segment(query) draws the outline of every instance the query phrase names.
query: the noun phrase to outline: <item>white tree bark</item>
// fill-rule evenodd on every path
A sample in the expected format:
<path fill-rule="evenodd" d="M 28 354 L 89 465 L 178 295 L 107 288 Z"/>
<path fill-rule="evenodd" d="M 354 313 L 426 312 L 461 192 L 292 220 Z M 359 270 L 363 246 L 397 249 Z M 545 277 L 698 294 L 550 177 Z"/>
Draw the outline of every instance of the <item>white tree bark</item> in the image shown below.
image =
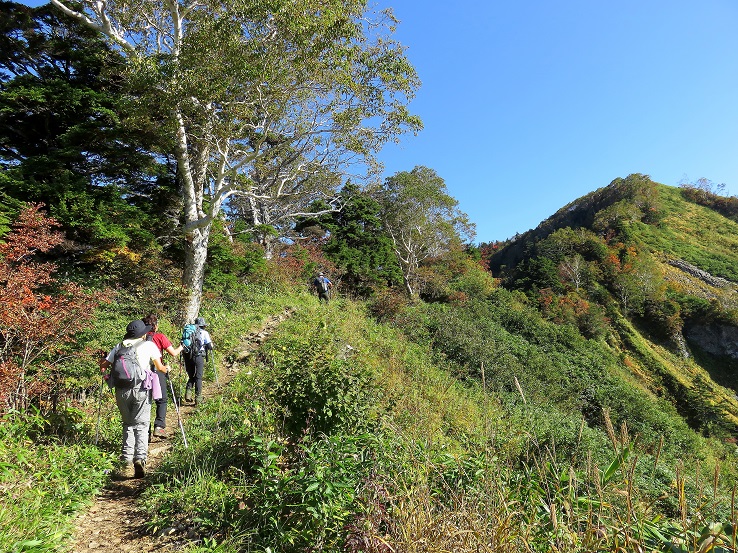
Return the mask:
<path fill-rule="evenodd" d="M 402 271 L 405 288 L 411 298 L 418 294 L 419 276 L 419 268 L 426 259 L 440 255 L 449 249 L 451 244 L 465 235 L 472 239 L 474 232 L 474 226 L 468 222 L 466 215 L 457 209 L 458 202 L 447 194 L 444 181 L 432 170 L 419 165 L 410 172 L 401 172 L 386 180 L 384 188 L 378 193 L 383 209 L 382 216 L 384 229 L 391 238 L 395 254 Z"/>
<path fill-rule="evenodd" d="M 339 185 L 352 165 L 376 169 L 372 156 L 385 142 L 404 131 L 420 129 L 420 122 L 404 109 L 419 83 L 400 46 L 378 33 L 370 38 L 356 35 L 358 29 L 365 29 L 364 4 L 358 0 L 345 0 L 340 9 L 346 11 L 333 19 L 320 0 L 287 3 L 277 12 L 268 12 L 268 5 L 240 0 L 152 0 L 131 3 L 123 0 L 82 0 L 79 12 L 62 0 L 50 0 L 58 9 L 108 37 L 130 62 L 135 73 L 149 86 L 144 94 L 155 101 L 159 113 L 169 117 L 164 126 L 174 134 L 174 152 L 183 202 L 186 257 L 183 280 L 189 295 L 182 316 L 191 321 L 199 312 L 211 225 L 226 202 L 235 195 L 253 199 L 257 205 L 279 205 L 280 216 L 268 209 L 273 225 L 278 218 L 307 214 L 310 203 L 319 199 L 327 202 L 332 210 Z M 235 15 L 247 11 L 255 18 L 235 22 L 224 16 L 230 8 Z M 383 60 L 392 55 L 397 63 L 388 71 Z M 313 25 L 324 17 L 329 25 Z M 304 56 L 307 49 L 315 58 Z"/>
<path fill-rule="evenodd" d="M 583 277 L 583 273 L 586 263 L 582 256 L 578 254 L 566 258 L 560 263 L 559 268 L 560 274 L 567 280 L 574 284 L 576 292 L 578 292 L 581 286 Z"/>

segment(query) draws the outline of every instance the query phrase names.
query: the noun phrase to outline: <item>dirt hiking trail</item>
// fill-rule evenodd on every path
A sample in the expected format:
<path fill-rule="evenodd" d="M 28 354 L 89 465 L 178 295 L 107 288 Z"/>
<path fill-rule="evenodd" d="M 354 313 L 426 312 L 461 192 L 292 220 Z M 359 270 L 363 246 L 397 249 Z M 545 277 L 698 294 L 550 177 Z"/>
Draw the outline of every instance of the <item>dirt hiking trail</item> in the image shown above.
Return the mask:
<path fill-rule="evenodd" d="M 146 514 L 138 509 L 137 500 L 150 483 L 147 477 L 141 479 L 111 480 L 95 499 L 92 507 L 78 515 L 70 544 L 66 550 L 72 553 L 103 552 L 131 552 L 176 551 L 200 538 L 192 530 L 185 527 L 164 528 L 154 535 L 148 533 L 145 524 L 147 520 Z M 245 336 L 235 355 L 237 360 L 243 360 L 263 342 L 281 322 L 293 315 L 295 309 L 287 307 L 282 313 L 269 317 L 261 329 Z M 205 400 L 217 396 L 221 388 L 229 383 L 239 370 L 237 366 L 229 365 L 222 359 L 218 368 L 218 385 L 213 381 L 203 381 L 203 396 Z M 152 473 L 172 447 L 168 439 L 150 438 L 147 472 Z M 167 431 L 170 437 L 180 433 L 176 410 L 170 399 L 167 411 Z M 193 404 L 183 403 L 179 408 L 187 432 L 186 421 L 196 408 Z"/>

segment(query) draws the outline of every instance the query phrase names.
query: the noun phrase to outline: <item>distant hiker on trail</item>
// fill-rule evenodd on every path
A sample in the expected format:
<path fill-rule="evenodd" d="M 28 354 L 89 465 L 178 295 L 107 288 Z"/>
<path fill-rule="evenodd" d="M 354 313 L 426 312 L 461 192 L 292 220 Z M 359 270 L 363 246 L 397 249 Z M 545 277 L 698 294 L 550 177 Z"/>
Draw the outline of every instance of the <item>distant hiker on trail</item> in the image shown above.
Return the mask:
<path fill-rule="evenodd" d="M 165 430 L 166 426 L 166 420 L 168 393 L 168 376 L 169 366 L 167 366 L 167 373 L 156 371 L 158 377 L 161 390 L 161 398 L 155 400 L 156 406 L 156 416 L 154 424 L 153 436 L 163 439 L 168 437 Z M 176 359 L 183 349 L 183 345 L 174 348 L 168 337 L 164 334 L 158 331 L 158 317 L 152 313 L 143 318 L 143 322 L 153 329 L 146 334 L 147 340 L 152 341 L 157 347 L 162 357 L 165 351 Z M 177 398 L 173 398 L 175 402 Z"/>
<path fill-rule="evenodd" d="M 195 397 L 194 400 L 196 405 L 200 404 L 202 400 L 202 383 L 205 360 L 207 359 L 209 352 L 213 350 L 213 344 L 209 333 L 205 328 L 207 325 L 203 317 L 197 317 L 193 325 L 186 325 L 183 332 L 184 358 L 186 370 L 189 378 L 186 385 L 185 398 L 186 401 L 192 401 L 192 393 L 194 388 Z"/>
<path fill-rule="evenodd" d="M 313 286 L 316 290 L 318 294 L 319 301 L 323 300 L 327 303 L 329 300 L 329 290 L 333 287 L 333 283 L 325 276 L 323 272 L 320 272 L 313 282 Z"/>
<path fill-rule="evenodd" d="M 139 319 L 128 324 L 123 341 L 115 346 L 106 357 L 100 361 L 100 366 L 103 371 L 110 368 L 107 378 L 108 385 L 115 389 L 116 402 L 120 412 L 122 421 L 122 439 L 121 460 L 124 464 L 119 474 L 125 478 L 145 476 L 148 450 L 152 395 L 155 400 L 162 397 L 158 379 L 150 368 L 152 363 L 159 372 L 165 373 L 167 369 L 161 362 L 161 354 L 154 343 L 145 338 L 152 328 Z"/>

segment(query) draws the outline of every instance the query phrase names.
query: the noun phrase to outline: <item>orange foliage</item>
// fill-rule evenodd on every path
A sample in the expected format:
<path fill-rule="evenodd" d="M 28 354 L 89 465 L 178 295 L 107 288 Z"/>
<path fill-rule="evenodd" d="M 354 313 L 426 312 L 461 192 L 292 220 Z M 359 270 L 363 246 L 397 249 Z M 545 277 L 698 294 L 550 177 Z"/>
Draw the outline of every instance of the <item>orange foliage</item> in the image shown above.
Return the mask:
<path fill-rule="evenodd" d="M 337 288 L 340 276 L 336 265 L 325 257 L 322 250 L 322 240 L 312 240 L 286 246 L 277 252 L 270 261 L 270 278 L 278 281 L 283 285 L 289 286 L 311 284 L 314 276 L 320 271 L 325 272 Z"/>
<path fill-rule="evenodd" d="M 54 230 L 59 224 L 44 215 L 40 205 L 31 205 L 20 214 L 5 242 L 0 245 L 0 413 L 8 410 L 25 408 L 31 400 L 50 387 L 54 361 L 65 345 L 71 342 L 73 335 L 83 327 L 100 298 L 88 293 L 74 283 L 59 283 L 54 277 L 56 263 L 40 261 L 39 256 L 51 250 L 63 241 L 63 234 Z"/>

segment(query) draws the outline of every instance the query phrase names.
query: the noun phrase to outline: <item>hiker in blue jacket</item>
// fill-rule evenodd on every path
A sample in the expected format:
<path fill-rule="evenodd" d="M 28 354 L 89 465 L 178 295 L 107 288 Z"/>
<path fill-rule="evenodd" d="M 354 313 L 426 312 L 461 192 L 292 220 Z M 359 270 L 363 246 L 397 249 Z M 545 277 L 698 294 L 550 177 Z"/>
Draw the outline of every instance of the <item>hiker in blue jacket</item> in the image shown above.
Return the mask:
<path fill-rule="evenodd" d="M 319 301 L 323 301 L 328 302 L 330 297 L 329 293 L 331 288 L 333 287 L 333 283 L 325 276 L 323 272 L 320 272 L 313 282 L 313 286 L 316 290 L 318 294 Z"/>
<path fill-rule="evenodd" d="M 208 325 L 203 317 L 197 317 L 194 323 L 197 329 L 190 352 L 184 354 L 185 367 L 188 375 L 188 381 L 186 385 L 185 401 L 193 401 L 192 393 L 194 388 L 194 401 L 196 406 L 202 402 L 202 381 L 205 362 L 208 358 L 209 352 L 213 350 L 213 345 L 209 332 L 204 328 Z"/>

